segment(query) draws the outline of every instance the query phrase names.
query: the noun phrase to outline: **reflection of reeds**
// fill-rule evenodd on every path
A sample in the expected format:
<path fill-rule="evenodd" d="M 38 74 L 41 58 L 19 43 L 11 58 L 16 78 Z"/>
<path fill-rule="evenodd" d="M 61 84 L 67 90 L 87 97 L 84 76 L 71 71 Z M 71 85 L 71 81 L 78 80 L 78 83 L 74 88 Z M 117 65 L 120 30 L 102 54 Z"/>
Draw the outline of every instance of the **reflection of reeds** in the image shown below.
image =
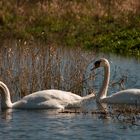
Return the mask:
<path fill-rule="evenodd" d="M 69 91 L 69 90 L 77 94 L 82 94 L 82 86 L 83 74 L 85 70 L 87 64 L 91 61 L 91 57 L 93 57 L 93 54 L 86 52 L 88 53 L 81 53 L 79 49 L 76 50 L 57 47 L 54 44 L 50 45 L 40 44 L 39 42 L 33 43 L 19 42 L 12 40 L 6 41 L 4 41 L 2 46 L 0 49 L 0 80 L 1 80 L 7 84 L 12 94 L 13 95 L 17 94 L 16 98 L 24 96 L 38 90 L 49 89 L 53 88 L 54 89 L 59 89 Z"/>

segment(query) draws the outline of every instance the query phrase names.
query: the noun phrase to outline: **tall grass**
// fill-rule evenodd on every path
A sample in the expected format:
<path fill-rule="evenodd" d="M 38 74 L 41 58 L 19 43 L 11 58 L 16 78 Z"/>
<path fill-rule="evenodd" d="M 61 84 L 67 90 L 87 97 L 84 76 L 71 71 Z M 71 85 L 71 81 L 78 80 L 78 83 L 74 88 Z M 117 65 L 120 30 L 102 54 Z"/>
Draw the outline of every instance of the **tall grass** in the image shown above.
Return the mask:
<path fill-rule="evenodd" d="M 94 54 L 90 52 L 83 52 L 82 54 L 80 48 L 76 50 L 71 49 L 67 48 L 67 49 L 53 45 L 47 45 L 37 42 L 18 42 L 15 40 L 8 40 L 6 41 L 1 42 L 2 46 L 0 48 L 0 80 L 4 82 L 8 87 L 10 90 L 11 94 L 14 98 L 18 98 L 29 94 L 36 91 L 46 89 L 57 89 L 74 92 L 76 94 L 82 95 L 83 91 L 83 76 L 85 72 L 88 62 L 89 64 L 92 58 L 93 60 Z M 89 94 L 89 92 L 87 89 L 87 94 Z"/>

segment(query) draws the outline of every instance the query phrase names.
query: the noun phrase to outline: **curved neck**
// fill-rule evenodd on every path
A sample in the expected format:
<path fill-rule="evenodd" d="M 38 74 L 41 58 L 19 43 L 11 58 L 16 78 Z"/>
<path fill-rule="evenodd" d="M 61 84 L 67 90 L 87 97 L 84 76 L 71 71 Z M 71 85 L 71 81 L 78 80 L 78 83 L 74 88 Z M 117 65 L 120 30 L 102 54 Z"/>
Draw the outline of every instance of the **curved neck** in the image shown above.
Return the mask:
<path fill-rule="evenodd" d="M 97 100 L 101 100 L 99 99 L 104 98 L 106 97 L 109 84 L 110 76 L 110 67 L 109 63 L 105 65 L 104 68 L 104 78 L 102 86 L 97 96 Z"/>
<path fill-rule="evenodd" d="M 9 90 L 5 84 L 1 82 L 0 83 L 1 97 L 1 108 L 11 108 L 12 106 L 12 104 Z"/>

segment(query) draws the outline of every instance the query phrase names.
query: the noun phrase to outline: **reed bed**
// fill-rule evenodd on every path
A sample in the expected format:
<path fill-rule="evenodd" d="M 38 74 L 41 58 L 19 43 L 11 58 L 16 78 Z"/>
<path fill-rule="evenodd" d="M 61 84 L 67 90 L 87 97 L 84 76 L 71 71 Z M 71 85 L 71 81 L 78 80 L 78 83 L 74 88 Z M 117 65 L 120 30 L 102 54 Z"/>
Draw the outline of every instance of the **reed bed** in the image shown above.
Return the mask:
<path fill-rule="evenodd" d="M 56 46 L 52 44 L 50 45 L 43 44 L 39 42 L 25 42 L 14 40 L 8 40 L 1 42 L 0 55 L 0 80 L 4 82 L 8 87 L 10 89 L 11 95 L 17 98 L 20 98 L 31 93 L 39 90 L 48 89 L 57 89 L 74 92 L 75 94 L 82 95 L 83 91 L 83 84 L 84 86 L 83 76 L 87 67 L 87 65 L 94 57 L 94 53 L 89 52 L 85 52 L 81 53 L 81 51 L 78 47 L 77 50 L 73 49 L 65 48 Z M 87 89 L 86 93 L 87 95 L 89 91 Z"/>
<path fill-rule="evenodd" d="M 37 41 L 36 42 L 32 41 L 12 40 L 8 39 L 0 42 L 1 45 L 0 50 L 0 80 L 4 82 L 8 87 L 10 89 L 11 95 L 17 98 L 20 98 L 24 96 L 32 93 L 36 91 L 47 89 L 58 89 L 72 92 L 79 95 L 83 96 L 91 93 L 96 90 L 96 94 L 99 89 L 100 89 L 103 78 L 103 73 L 102 69 L 96 72 L 96 75 L 91 69 L 93 66 L 94 61 L 98 56 L 97 52 L 81 50 L 80 48 L 70 48 L 58 46 L 55 44 L 48 44 Z M 122 71 L 119 67 L 115 66 L 111 66 L 111 73 L 112 73 L 109 90 L 115 90 L 113 91 L 121 90 L 127 88 L 127 80 L 133 79 L 130 84 L 134 85 L 137 80 L 135 76 L 131 77 L 131 71 Z"/>

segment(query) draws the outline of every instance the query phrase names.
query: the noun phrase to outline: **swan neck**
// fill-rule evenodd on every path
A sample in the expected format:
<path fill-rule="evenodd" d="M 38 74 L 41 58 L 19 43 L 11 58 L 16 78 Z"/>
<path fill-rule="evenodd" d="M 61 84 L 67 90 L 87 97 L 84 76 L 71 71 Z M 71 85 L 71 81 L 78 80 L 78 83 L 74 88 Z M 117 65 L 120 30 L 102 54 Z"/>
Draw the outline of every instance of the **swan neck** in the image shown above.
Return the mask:
<path fill-rule="evenodd" d="M 93 93 L 90 94 L 83 97 L 82 98 L 83 101 L 88 101 L 95 98 L 95 94 Z"/>
<path fill-rule="evenodd" d="M 109 63 L 105 65 L 104 68 L 104 78 L 102 86 L 100 91 L 99 92 L 98 96 L 97 94 L 97 99 L 105 98 L 107 96 L 107 92 L 109 84 L 110 76 L 110 67 Z"/>
<path fill-rule="evenodd" d="M 12 104 L 9 90 L 7 86 L 3 83 L 0 82 L 1 96 L 1 108 L 11 108 L 12 106 Z"/>

